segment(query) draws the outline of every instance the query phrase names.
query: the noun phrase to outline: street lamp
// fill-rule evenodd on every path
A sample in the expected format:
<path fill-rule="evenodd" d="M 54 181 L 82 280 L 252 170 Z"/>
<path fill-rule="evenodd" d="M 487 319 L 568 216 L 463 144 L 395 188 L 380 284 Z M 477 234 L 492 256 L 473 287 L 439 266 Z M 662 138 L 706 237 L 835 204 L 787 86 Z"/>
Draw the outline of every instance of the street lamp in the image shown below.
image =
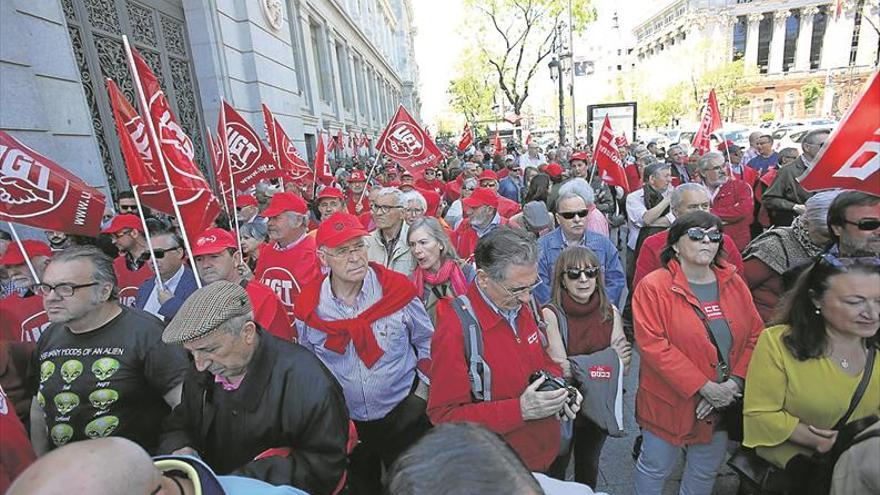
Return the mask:
<path fill-rule="evenodd" d="M 565 137 L 564 110 L 564 97 L 563 88 L 562 65 L 554 53 L 552 60 L 547 64 L 550 71 L 551 80 L 558 82 L 558 95 L 559 117 L 559 146 L 563 145 Z"/>

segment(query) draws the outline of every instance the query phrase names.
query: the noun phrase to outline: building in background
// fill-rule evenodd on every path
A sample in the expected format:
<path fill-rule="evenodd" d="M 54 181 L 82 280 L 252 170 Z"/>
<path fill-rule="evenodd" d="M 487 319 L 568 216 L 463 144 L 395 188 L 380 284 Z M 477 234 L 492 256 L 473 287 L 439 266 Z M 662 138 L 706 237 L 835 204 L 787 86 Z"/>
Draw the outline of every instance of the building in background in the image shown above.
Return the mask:
<path fill-rule="evenodd" d="M 318 128 L 329 134 L 377 136 L 401 103 L 419 117 L 418 71 L 413 48 L 414 27 L 410 0 L 45 0 L 3 0 L 0 7 L 0 127 L 111 195 L 129 187 L 104 84 L 106 76 L 116 80 L 130 100 L 134 101 L 132 82 L 127 68 L 121 38 L 126 34 L 157 74 L 179 120 L 194 142 L 198 160 L 205 170 L 208 162 L 204 137 L 207 128 L 215 132 L 221 97 L 230 102 L 259 132 L 263 129 L 260 103 L 267 103 L 300 150 L 313 157 Z"/>

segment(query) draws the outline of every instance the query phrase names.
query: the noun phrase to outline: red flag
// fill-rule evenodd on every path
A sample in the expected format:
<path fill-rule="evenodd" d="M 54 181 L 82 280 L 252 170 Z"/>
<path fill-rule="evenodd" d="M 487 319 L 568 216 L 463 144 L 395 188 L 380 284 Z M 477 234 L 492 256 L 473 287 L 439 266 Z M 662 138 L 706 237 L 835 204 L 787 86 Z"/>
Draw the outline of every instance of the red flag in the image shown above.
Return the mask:
<path fill-rule="evenodd" d="M 262 108 L 267 131 L 269 133 L 268 140 L 273 151 L 276 155 L 276 161 L 280 166 L 284 174 L 285 180 L 289 180 L 299 184 L 311 181 L 311 169 L 306 161 L 302 158 L 297 149 L 277 120 L 265 104 L 263 104 Z"/>
<path fill-rule="evenodd" d="M 610 185 L 623 187 L 624 191 L 629 192 L 629 187 L 623 164 L 618 151 L 613 133 L 608 116 L 606 114 L 599 136 L 594 154 L 594 162 L 603 180 Z"/>
<path fill-rule="evenodd" d="M 175 215 L 173 203 L 159 162 L 155 144 L 151 140 L 145 122 L 111 79 L 107 79 L 106 83 L 120 145 L 131 184 L 136 189 L 143 204 L 166 214 Z M 184 220 L 188 231 L 200 231 L 210 227 L 220 210 L 219 204 L 208 186 L 207 182 L 198 182 L 185 177 L 180 177 L 169 170 L 169 178 L 172 182 L 180 213 Z M 191 172 L 200 174 L 197 169 Z"/>
<path fill-rule="evenodd" d="M 344 142 L 343 132 L 341 128 L 338 131 L 336 138 L 336 149 L 344 152 L 345 149 Z"/>
<path fill-rule="evenodd" d="M 493 155 L 498 156 L 502 155 L 504 151 L 502 143 L 498 132 L 497 130 L 493 140 Z"/>
<path fill-rule="evenodd" d="M 261 104 L 261 107 L 264 120 L 264 128 L 267 139 L 268 147 L 277 163 L 278 155 L 278 146 L 275 131 L 275 127 L 274 118 L 271 112 L 265 104 Z"/>
<path fill-rule="evenodd" d="M 326 151 L 323 136 L 323 132 L 319 131 L 318 134 L 318 140 L 314 166 L 316 177 L 315 175 L 316 180 L 324 185 L 330 185 L 335 179 L 326 158 Z"/>
<path fill-rule="evenodd" d="M 229 195 L 231 193 L 227 180 L 225 180 L 226 175 L 224 174 L 222 150 L 220 150 L 218 143 L 209 131 L 206 135 L 206 140 L 216 183 L 216 195 L 219 195 L 224 210 L 229 213 L 230 200 Z"/>
<path fill-rule="evenodd" d="M 700 126 L 694 136 L 692 143 L 692 147 L 701 155 L 709 151 L 711 146 L 710 141 L 711 133 L 720 128 L 722 124 L 720 111 L 714 89 L 712 89 L 709 94 L 707 103 L 704 108 Z"/>
<path fill-rule="evenodd" d="M 456 149 L 460 152 L 464 152 L 473 142 L 473 133 L 472 133 L 468 122 L 466 122 L 459 142 Z"/>
<path fill-rule="evenodd" d="M 77 235 L 98 236 L 105 205 L 105 198 L 103 194 L 57 164 L 23 144 L 5 132 L 0 131 L 0 219 L 49 230 L 55 230 Z"/>
<path fill-rule="evenodd" d="M 225 145 L 228 151 L 227 155 L 231 166 L 235 190 L 242 190 L 252 186 L 261 180 L 279 178 L 283 176 L 283 172 L 276 163 L 271 152 L 247 121 L 231 106 L 224 100 L 222 105 L 226 123 L 225 136 Z"/>
<path fill-rule="evenodd" d="M 533 134 L 529 133 L 526 138 L 525 141 L 525 145 L 527 146 L 531 144 L 532 142 L 532 135 Z"/>
<path fill-rule="evenodd" d="M 880 196 L 880 72 L 875 72 L 866 90 L 850 108 L 819 153 L 813 166 L 799 179 L 802 186 L 811 191 L 832 188 L 854 189 Z"/>
<path fill-rule="evenodd" d="M 422 178 L 424 168 L 435 165 L 442 160 L 442 154 L 436 144 L 429 137 L 425 136 L 423 130 L 402 105 L 401 105 L 379 138 L 376 147 L 379 152 L 386 154 L 412 174 L 415 179 Z"/>
<path fill-rule="evenodd" d="M 629 143 L 625 133 L 623 133 L 615 138 L 615 144 L 616 144 L 618 148 L 626 146 L 628 146 Z"/>

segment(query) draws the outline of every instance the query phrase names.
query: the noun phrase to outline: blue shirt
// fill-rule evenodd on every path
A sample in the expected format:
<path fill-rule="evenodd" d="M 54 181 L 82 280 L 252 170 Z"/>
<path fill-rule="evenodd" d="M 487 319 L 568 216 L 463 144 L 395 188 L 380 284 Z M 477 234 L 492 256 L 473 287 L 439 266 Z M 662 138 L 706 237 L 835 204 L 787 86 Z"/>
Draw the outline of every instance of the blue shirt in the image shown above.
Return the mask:
<path fill-rule="evenodd" d="M 434 329 L 421 300 L 416 297 L 400 310 L 388 316 L 375 321 L 372 325 L 373 334 L 384 353 L 371 369 L 364 365 L 350 341 L 343 354 L 325 348 L 326 334 L 297 320 L 298 342 L 312 352 L 328 367 L 342 387 L 351 418 L 360 421 L 369 421 L 383 418 L 411 392 L 419 359 L 430 359 L 430 344 Z M 354 318 L 376 303 L 382 296 L 382 288 L 373 270 L 369 269 L 354 307 L 348 305 L 333 294 L 328 276 L 322 283 L 319 303 L 316 312 L 321 319 L 330 321 Z M 419 371 L 419 376 L 425 383 L 429 383 L 429 378 Z"/>
<path fill-rule="evenodd" d="M 625 274 L 615 245 L 607 237 L 586 230 L 584 236 L 579 245 L 591 249 L 598 257 L 604 277 L 606 294 L 612 304 L 618 306 L 622 293 L 626 286 Z M 540 253 L 538 269 L 541 283 L 533 293 L 539 303 L 546 304 L 550 298 L 553 269 L 556 260 L 563 250 L 567 247 L 561 227 L 539 238 L 538 243 Z"/>
<path fill-rule="evenodd" d="M 761 174 L 765 173 L 770 167 L 775 167 L 778 163 L 778 154 L 774 151 L 770 156 L 766 158 L 759 154 L 746 163 L 750 167 L 761 172 Z"/>

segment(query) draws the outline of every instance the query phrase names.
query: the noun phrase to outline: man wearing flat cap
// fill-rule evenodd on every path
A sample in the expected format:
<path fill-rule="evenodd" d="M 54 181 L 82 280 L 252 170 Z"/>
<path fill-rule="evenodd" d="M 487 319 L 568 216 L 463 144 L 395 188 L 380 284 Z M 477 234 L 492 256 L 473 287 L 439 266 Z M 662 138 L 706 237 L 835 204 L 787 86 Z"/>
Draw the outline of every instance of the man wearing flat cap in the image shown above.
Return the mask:
<path fill-rule="evenodd" d="M 341 387 L 321 362 L 300 346 L 274 337 L 256 323 L 248 293 L 237 283 L 218 281 L 194 292 L 163 331 L 162 340 L 167 343 L 179 343 L 192 355 L 193 365 L 185 376 L 181 402 L 164 424 L 159 451 L 164 453 L 200 455 L 219 475 L 231 474 L 259 479 L 275 485 L 291 485 L 313 494 L 330 494 L 340 484 L 346 464 L 346 445 L 348 441 L 348 416 Z"/>
<path fill-rule="evenodd" d="M 368 261 L 367 234 L 356 216 L 345 213 L 337 213 L 322 221 L 316 236 L 319 258 L 331 273 L 303 287 L 295 308 L 300 343 L 315 354 L 328 366 L 342 386 L 350 415 L 356 426 L 360 443 L 351 456 L 350 482 L 355 494 L 380 493 L 382 465 L 387 469 L 406 448 L 417 440 L 431 426 L 425 413 L 433 326 L 410 280 L 405 275 Z"/>

